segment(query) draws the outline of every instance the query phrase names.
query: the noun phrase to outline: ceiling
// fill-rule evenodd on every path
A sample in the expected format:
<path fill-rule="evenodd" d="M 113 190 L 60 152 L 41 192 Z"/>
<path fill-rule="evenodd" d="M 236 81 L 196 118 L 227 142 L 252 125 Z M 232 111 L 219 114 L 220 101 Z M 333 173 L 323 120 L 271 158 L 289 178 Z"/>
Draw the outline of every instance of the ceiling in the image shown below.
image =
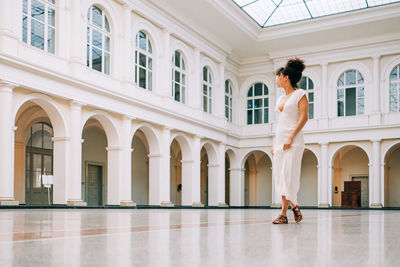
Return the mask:
<path fill-rule="evenodd" d="M 293 49 L 311 49 L 322 50 L 335 44 L 353 43 L 358 40 L 362 42 L 373 42 L 381 36 L 395 36 L 400 40 L 400 3 L 371 8 L 329 16 L 285 24 L 272 27 L 262 28 L 250 18 L 231 0 L 152 0 L 150 1 L 183 24 L 216 44 L 220 43 L 229 48 L 228 54 L 240 62 L 251 58 L 268 57 L 272 54 Z"/>

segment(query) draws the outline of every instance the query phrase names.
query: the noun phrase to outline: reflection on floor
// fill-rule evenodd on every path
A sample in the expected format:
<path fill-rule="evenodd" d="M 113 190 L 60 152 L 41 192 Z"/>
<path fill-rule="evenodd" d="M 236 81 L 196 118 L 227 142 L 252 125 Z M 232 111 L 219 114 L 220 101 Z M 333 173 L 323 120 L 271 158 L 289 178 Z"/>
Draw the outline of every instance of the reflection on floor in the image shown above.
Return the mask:
<path fill-rule="evenodd" d="M 251 264 L 257 266 L 400 266 L 400 258 L 398 254 L 400 250 L 400 211 L 364 210 L 303 210 L 304 221 L 299 224 L 294 223 L 291 211 L 289 225 L 274 225 L 270 223 L 278 214 L 279 210 L 248 209 L 242 210 L 238 209 L 208 210 L 201 209 L 173 210 L 96 209 L 92 210 L 78 209 L 50 210 L 0 210 L 0 266 L 175 266 L 246 266 Z"/>

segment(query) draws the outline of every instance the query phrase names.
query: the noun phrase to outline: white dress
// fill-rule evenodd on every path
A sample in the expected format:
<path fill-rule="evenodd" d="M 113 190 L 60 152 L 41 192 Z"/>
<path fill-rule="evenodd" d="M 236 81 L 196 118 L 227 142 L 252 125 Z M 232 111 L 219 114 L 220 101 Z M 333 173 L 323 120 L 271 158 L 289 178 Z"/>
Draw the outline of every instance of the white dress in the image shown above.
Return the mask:
<path fill-rule="evenodd" d="M 299 118 L 299 112 L 298 103 L 303 96 L 306 95 L 306 91 L 302 89 L 296 89 L 286 102 L 281 113 L 278 107 L 283 96 L 279 97 L 275 107 L 275 111 L 278 118 L 278 125 L 276 131 L 276 136 L 274 144 L 273 171 L 275 190 L 278 196 L 287 196 L 285 197 L 296 205 L 297 205 L 297 196 L 300 186 L 300 181 L 301 163 L 304 150 L 304 141 L 303 132 L 301 131 L 295 136 L 289 150 L 283 150 L 283 146 L 292 132 L 294 130 Z"/>

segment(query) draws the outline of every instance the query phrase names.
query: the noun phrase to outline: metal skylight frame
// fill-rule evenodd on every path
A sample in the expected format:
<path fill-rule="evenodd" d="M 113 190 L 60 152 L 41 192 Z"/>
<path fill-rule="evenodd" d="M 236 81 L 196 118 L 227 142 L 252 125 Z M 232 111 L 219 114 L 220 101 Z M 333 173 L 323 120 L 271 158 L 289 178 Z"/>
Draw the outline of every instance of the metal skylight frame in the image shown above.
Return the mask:
<path fill-rule="evenodd" d="M 400 3 L 400 0 L 231 0 L 260 26 L 263 28 L 300 21 L 306 20 L 353 11 L 358 10 L 396 3 Z"/>

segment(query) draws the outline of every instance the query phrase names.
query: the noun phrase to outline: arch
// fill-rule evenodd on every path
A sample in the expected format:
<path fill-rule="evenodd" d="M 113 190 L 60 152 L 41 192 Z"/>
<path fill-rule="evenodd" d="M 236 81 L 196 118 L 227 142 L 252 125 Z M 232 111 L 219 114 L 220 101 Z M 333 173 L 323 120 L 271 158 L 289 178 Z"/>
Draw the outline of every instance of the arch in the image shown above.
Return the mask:
<path fill-rule="evenodd" d="M 203 67 L 207 67 L 209 70 L 211 75 L 213 88 L 214 87 L 217 86 L 218 83 L 225 82 L 220 80 L 221 78 L 222 77 L 218 77 L 218 69 L 216 63 L 209 58 L 204 56 L 202 56 L 200 61 L 201 71 L 201 76 L 203 72 Z M 201 80 L 202 81 L 203 81 L 202 77 Z"/>
<path fill-rule="evenodd" d="M 217 164 L 218 161 L 216 149 L 214 144 L 208 141 L 203 141 L 200 146 L 200 148 L 202 148 L 204 147 L 207 153 L 209 164 Z"/>
<path fill-rule="evenodd" d="M 97 120 L 102 126 L 103 127 L 106 134 L 107 139 L 108 147 L 119 147 L 121 143 L 118 128 L 112 117 L 107 113 L 103 111 L 99 110 L 94 110 L 84 115 L 82 119 L 81 129 L 81 133 L 83 133 L 84 127 L 87 121 L 91 118 L 93 118 Z"/>
<path fill-rule="evenodd" d="M 380 93 L 381 93 L 382 98 L 381 96 L 380 102 L 382 106 L 382 111 L 385 113 L 389 113 L 390 109 L 389 104 L 389 98 L 390 74 L 393 69 L 398 65 L 400 64 L 400 56 L 396 56 L 383 67 L 381 72 L 380 81 L 383 87 Z"/>
<path fill-rule="evenodd" d="M 54 130 L 54 138 L 61 137 L 69 137 L 69 130 L 68 125 L 66 122 L 65 116 L 58 105 L 57 105 L 55 100 L 54 100 L 48 96 L 38 93 L 34 93 L 36 94 L 32 94 L 24 96 L 21 99 L 17 100 L 17 104 L 14 106 L 13 117 L 12 125 L 15 125 L 18 113 L 23 104 L 30 101 L 36 104 L 42 108 L 47 114 L 50 119 L 52 125 Z"/>
<path fill-rule="evenodd" d="M 119 17 L 117 13 L 114 9 L 109 3 L 108 1 L 104 0 L 85 0 L 81 5 L 81 17 L 82 15 L 85 19 L 85 23 L 86 22 L 88 9 L 93 5 L 94 5 L 102 9 L 103 12 L 105 12 L 108 21 L 110 25 L 110 31 L 113 38 L 116 38 L 120 33 L 119 29 L 123 29 L 122 28 L 117 18 Z"/>
<path fill-rule="evenodd" d="M 382 68 L 381 75 L 381 80 L 388 81 L 389 81 L 389 78 L 390 74 L 394 67 L 395 67 L 400 64 L 400 56 L 397 56 L 393 58 Z"/>
<path fill-rule="evenodd" d="M 172 57 L 175 51 L 179 51 L 184 59 L 186 68 L 186 71 L 188 74 L 192 72 L 193 70 L 193 65 L 192 58 L 194 57 L 188 56 L 192 54 L 189 49 L 182 41 L 175 39 L 171 38 L 170 49 L 170 58 Z"/>
<path fill-rule="evenodd" d="M 153 63 L 154 65 L 153 69 L 154 71 L 157 63 L 157 59 L 156 57 L 160 56 L 161 51 L 160 47 L 162 47 L 161 42 L 159 39 L 157 34 L 156 34 L 154 26 L 149 22 L 145 19 L 139 18 L 138 20 L 137 18 L 137 23 L 133 25 L 131 41 L 131 47 L 135 47 L 135 38 L 139 31 L 143 31 L 148 37 L 151 43 L 152 47 L 152 54 L 154 55 L 153 59 Z M 133 54 L 135 49 L 133 49 L 132 48 Z"/>
<path fill-rule="evenodd" d="M 305 150 L 306 149 L 313 153 L 317 160 L 317 164 L 320 165 L 320 161 L 319 154 L 315 149 L 307 146 L 305 146 Z"/>
<path fill-rule="evenodd" d="M 320 91 L 321 87 L 322 87 L 321 82 L 320 76 L 317 74 L 315 70 L 306 68 L 303 72 L 302 75 L 302 77 L 306 76 L 310 78 L 313 81 L 314 87 L 313 91 Z"/>
<path fill-rule="evenodd" d="M 389 152 L 397 146 L 400 145 L 400 142 L 396 142 L 392 143 L 388 148 L 387 147 L 381 156 L 381 165 L 384 165 L 385 164 L 385 160 Z"/>
<path fill-rule="evenodd" d="M 364 146 L 366 145 L 350 142 L 352 143 L 348 143 L 342 144 L 338 147 L 335 150 L 329 158 L 330 158 L 329 162 L 331 167 L 332 165 L 333 167 L 334 160 L 338 152 L 343 148 L 349 146 L 354 146 L 359 148 L 363 150 L 366 154 L 368 158 L 369 162 L 369 164 L 372 164 L 372 158 L 369 152 L 367 147 Z"/>
<path fill-rule="evenodd" d="M 182 152 L 182 159 L 189 160 L 191 160 L 192 156 L 192 149 L 190 143 L 188 139 L 184 134 L 180 133 L 175 133 L 171 135 L 170 143 L 170 147 L 174 139 L 175 140 L 178 142 Z"/>
<path fill-rule="evenodd" d="M 253 149 L 255 150 L 251 150 L 245 153 L 240 162 L 240 168 L 243 169 L 245 168 L 245 163 L 249 156 L 253 153 L 257 151 L 262 152 L 266 154 L 267 154 L 267 155 L 271 161 L 272 163 L 272 156 L 269 151 L 266 150 L 268 149 Z"/>
<path fill-rule="evenodd" d="M 233 150 L 235 149 L 229 148 L 228 147 L 225 151 L 226 154 L 228 154 L 231 168 L 239 168 L 239 163 L 237 153 Z"/>
<path fill-rule="evenodd" d="M 240 88 L 239 94 L 239 98 L 244 99 L 246 99 L 249 88 L 255 83 L 264 83 L 268 88 L 268 96 L 273 97 L 274 97 L 275 86 L 273 82 L 271 82 L 267 75 L 256 75 L 248 78 L 243 82 Z"/>
<path fill-rule="evenodd" d="M 137 130 L 141 130 L 147 138 L 150 150 L 150 154 L 156 155 L 160 154 L 160 142 L 158 137 L 154 128 L 151 124 L 144 122 L 136 125 L 132 130 L 130 139 L 132 139 L 135 134 Z"/>

